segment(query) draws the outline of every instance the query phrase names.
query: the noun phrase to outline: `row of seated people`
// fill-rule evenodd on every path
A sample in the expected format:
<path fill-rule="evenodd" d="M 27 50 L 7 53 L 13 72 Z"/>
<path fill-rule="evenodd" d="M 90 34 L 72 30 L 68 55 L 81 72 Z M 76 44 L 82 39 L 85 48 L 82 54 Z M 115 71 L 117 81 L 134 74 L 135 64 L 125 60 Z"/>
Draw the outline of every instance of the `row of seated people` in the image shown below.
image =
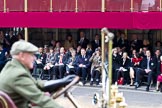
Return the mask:
<path fill-rule="evenodd" d="M 97 49 L 95 53 L 94 52 L 92 56 L 87 56 L 86 51 L 83 47 L 81 50 L 81 54 L 76 54 L 76 50 L 70 50 L 69 52 L 65 53 L 63 46 L 61 49 L 60 47 L 60 52 L 55 54 L 54 53 L 52 48 L 50 48 L 50 53 L 46 54 L 46 57 L 42 57 L 38 57 L 39 53 L 37 56 L 38 60 L 41 58 L 42 63 L 43 61 L 44 67 L 43 65 L 44 70 L 51 70 L 51 76 L 55 75 L 56 79 L 64 77 L 64 75 L 69 74 L 74 71 L 74 74 L 77 74 L 82 77 L 82 81 L 84 85 L 88 74 L 92 75 L 91 76 L 91 83 L 89 84 L 93 85 L 94 80 L 98 84 L 99 84 L 101 73 L 101 51 Z M 160 59 L 155 59 L 155 57 L 151 57 L 151 54 L 149 50 L 147 50 L 143 56 L 138 57 L 137 53 L 131 55 L 133 55 L 132 57 L 128 57 L 127 53 L 125 52 L 121 54 L 117 51 L 117 48 L 113 48 L 113 82 L 117 82 L 119 80 L 120 76 L 124 77 L 124 84 L 132 83 L 129 85 L 133 85 L 133 82 L 136 82 L 135 87 L 138 88 L 141 82 L 141 76 L 147 75 L 148 76 L 147 85 L 147 92 L 149 89 L 149 87 L 155 73 L 159 73 L 159 69 L 157 65 L 158 64 Z M 147 69 L 147 64 L 146 60 L 145 60 L 147 56 L 152 58 L 150 60 L 150 69 Z M 157 77 L 157 75 L 155 75 L 155 80 Z M 82 59 L 82 56 L 86 56 L 84 57 Z M 159 51 L 160 54 L 160 50 L 156 50 Z M 146 53 L 147 51 L 149 54 Z M 70 52 L 71 54 L 68 53 Z M 158 90 L 158 85 L 157 88 Z"/>
<path fill-rule="evenodd" d="M 135 53 L 131 56 L 133 57 L 129 57 L 125 51 L 122 55 L 118 55 L 117 48 L 114 48 L 113 51 L 113 83 L 118 82 L 121 76 L 123 79 L 123 84 L 128 84 L 132 85 L 134 84 L 136 89 L 140 86 L 141 83 L 144 78 L 144 76 L 147 76 L 147 84 L 146 91 L 150 91 L 149 90 L 150 85 L 154 78 L 154 76 L 157 82 L 157 86 L 156 89 L 159 90 L 159 85 L 161 81 L 162 83 L 162 77 L 160 73 L 162 72 L 162 67 L 161 63 L 162 63 L 160 59 L 160 50 L 157 49 L 155 52 L 155 56 L 151 56 L 151 54 L 150 50 L 146 50 L 145 54 L 143 56 L 139 56 L 139 54 L 137 53 Z M 133 83 L 135 82 L 135 84 Z"/>
<path fill-rule="evenodd" d="M 75 49 L 70 49 L 69 52 L 67 52 L 65 53 L 64 47 L 61 47 L 59 53 L 54 53 L 53 49 L 51 46 L 49 53 L 46 54 L 44 53 L 42 48 L 38 49 L 40 50 L 38 54 L 36 54 L 36 58 L 35 67 L 36 68 L 40 67 L 43 69 L 43 73 L 48 72 L 49 72 L 50 76 L 50 79 L 58 79 L 62 78 L 66 75 L 70 74 L 74 74 L 78 75 L 82 78 L 81 81 L 83 85 L 85 85 L 87 78 L 88 74 L 92 75 L 91 76 L 91 85 L 93 85 L 93 82 L 96 82 L 97 86 L 98 85 L 100 81 L 101 69 L 101 53 L 100 48 L 97 48 L 93 54 L 91 55 L 93 56 L 88 56 L 86 53 L 86 51 L 83 47 L 80 51 L 80 54 L 77 54 Z M 34 71 L 38 71 L 35 69 L 34 69 Z"/>

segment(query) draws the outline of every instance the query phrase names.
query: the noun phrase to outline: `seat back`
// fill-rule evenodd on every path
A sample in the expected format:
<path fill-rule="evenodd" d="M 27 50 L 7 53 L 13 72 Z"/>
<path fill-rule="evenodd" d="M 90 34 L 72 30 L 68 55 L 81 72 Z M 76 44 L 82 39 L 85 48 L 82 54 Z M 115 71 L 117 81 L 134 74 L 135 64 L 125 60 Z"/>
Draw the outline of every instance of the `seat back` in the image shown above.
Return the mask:
<path fill-rule="evenodd" d="M 0 92 L 0 108 L 18 108 L 16 106 L 10 97 L 5 93 L 1 91 Z"/>

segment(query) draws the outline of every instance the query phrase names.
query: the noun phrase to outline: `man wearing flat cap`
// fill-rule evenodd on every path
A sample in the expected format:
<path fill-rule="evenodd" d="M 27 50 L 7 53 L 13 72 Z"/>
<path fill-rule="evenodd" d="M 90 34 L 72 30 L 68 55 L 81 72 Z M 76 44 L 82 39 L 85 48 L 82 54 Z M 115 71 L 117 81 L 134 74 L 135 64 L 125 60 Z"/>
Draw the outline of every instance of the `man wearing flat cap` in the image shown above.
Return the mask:
<path fill-rule="evenodd" d="M 39 107 L 36 108 L 60 108 L 60 106 L 55 103 L 53 99 L 48 96 L 47 96 L 40 90 L 43 88 L 44 84 L 44 82 L 35 80 L 31 75 L 29 70 L 33 68 L 33 64 L 35 57 L 34 58 L 34 53 L 38 51 L 38 48 L 34 45 L 28 42 L 21 40 L 16 42 L 12 45 L 11 50 L 10 52 L 12 56 L 12 60 L 7 63 L 1 72 L 0 77 L 0 90 L 8 94 L 14 102 L 16 104 L 17 108 L 29 108 L 28 106 L 28 102 L 30 102 L 35 104 Z"/>

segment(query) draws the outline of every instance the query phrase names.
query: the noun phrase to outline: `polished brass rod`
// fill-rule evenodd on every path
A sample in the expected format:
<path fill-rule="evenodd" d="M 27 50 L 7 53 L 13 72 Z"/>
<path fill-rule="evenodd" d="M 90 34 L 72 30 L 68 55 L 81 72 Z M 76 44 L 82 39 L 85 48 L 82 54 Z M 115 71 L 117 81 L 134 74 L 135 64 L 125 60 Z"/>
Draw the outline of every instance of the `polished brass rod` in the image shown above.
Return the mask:
<path fill-rule="evenodd" d="M 4 12 L 5 14 L 7 10 L 6 7 L 6 0 L 4 0 Z"/>
<path fill-rule="evenodd" d="M 28 0 L 24 0 L 24 12 L 27 12 L 28 10 Z M 28 41 L 28 28 L 26 27 L 24 28 L 25 34 L 24 33 L 25 36 L 25 41 Z"/>

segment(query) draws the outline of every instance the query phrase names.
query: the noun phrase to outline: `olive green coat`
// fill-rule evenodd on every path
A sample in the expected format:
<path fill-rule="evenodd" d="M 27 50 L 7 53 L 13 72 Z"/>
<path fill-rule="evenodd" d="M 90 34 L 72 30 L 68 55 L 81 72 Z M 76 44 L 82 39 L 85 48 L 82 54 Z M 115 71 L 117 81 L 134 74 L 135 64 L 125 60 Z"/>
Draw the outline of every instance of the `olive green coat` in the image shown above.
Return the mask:
<path fill-rule="evenodd" d="M 35 80 L 31 75 L 29 70 L 26 68 L 19 62 L 15 59 L 13 59 L 7 63 L 3 69 L 0 74 L 0 90 L 1 90 L 8 94 L 14 102 L 18 108 L 28 108 L 28 102 L 31 102 L 36 104 L 40 107 L 38 108 L 60 108 L 60 106 L 59 106 L 55 103 L 53 99 L 48 96 L 46 96 L 45 97 L 44 92 L 41 91 L 41 87 L 42 88 L 44 84 L 43 81 L 40 80 L 40 81 Z"/>

